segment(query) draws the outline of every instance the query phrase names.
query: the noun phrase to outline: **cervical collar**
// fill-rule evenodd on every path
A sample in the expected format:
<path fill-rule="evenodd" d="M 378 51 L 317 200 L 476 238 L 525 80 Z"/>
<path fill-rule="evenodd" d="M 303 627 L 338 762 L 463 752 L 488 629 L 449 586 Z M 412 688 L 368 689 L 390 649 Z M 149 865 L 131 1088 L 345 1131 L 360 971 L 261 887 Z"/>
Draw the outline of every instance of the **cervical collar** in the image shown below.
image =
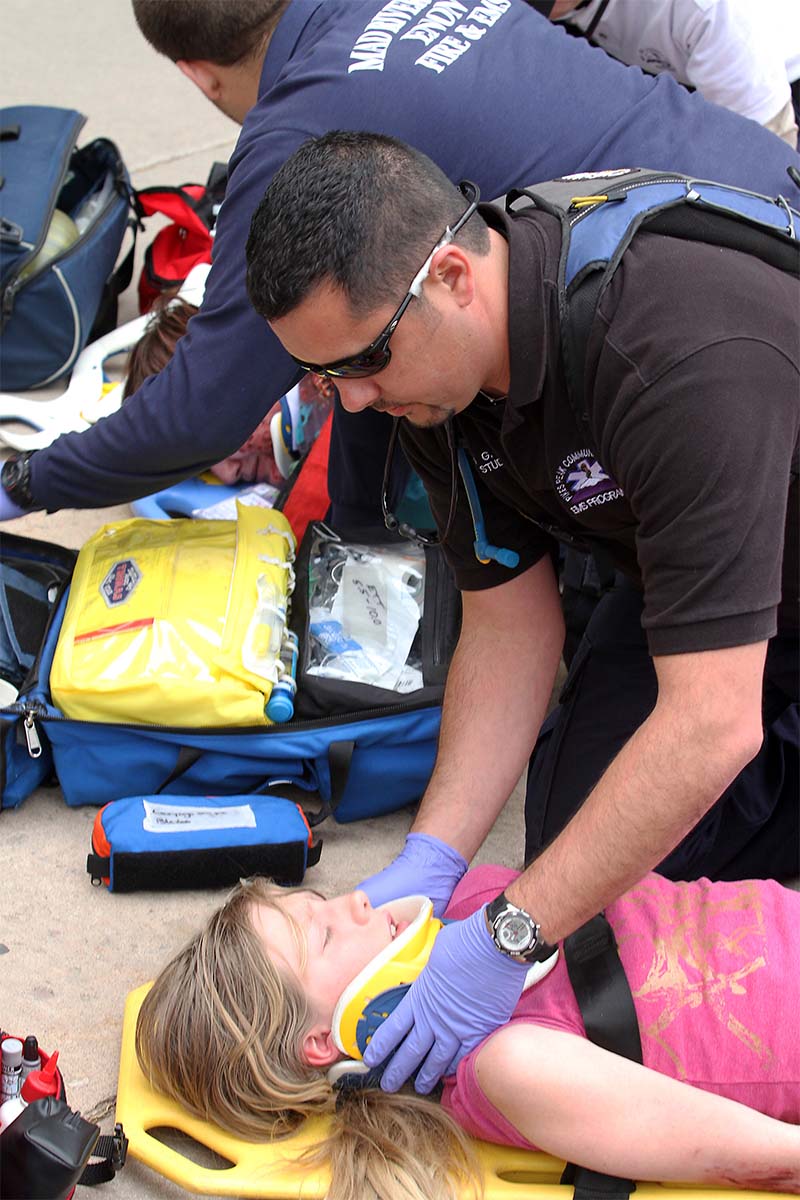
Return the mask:
<path fill-rule="evenodd" d="M 342 993 L 333 1014 L 332 1035 L 339 1050 L 353 1058 L 361 1059 L 372 1034 L 395 1007 L 426 964 L 442 922 L 434 917 L 432 903 L 427 897 L 415 895 L 381 906 L 381 910 L 389 909 L 396 924 L 408 921 L 407 927 L 400 933 L 363 968 Z"/>
<path fill-rule="evenodd" d="M 372 1035 L 398 1004 L 428 961 L 436 937 L 443 926 L 443 922 L 433 916 L 433 905 L 427 897 L 415 895 L 381 905 L 380 910 L 389 910 L 396 925 L 409 920 L 409 925 L 369 962 L 345 989 L 335 1008 L 332 1021 L 332 1035 L 336 1047 L 350 1058 L 334 1064 L 327 1074 L 333 1084 L 343 1075 L 367 1070 L 361 1060 Z M 544 962 L 533 965 L 528 972 L 523 991 L 545 977 L 555 965 L 558 958 L 558 952 Z"/>

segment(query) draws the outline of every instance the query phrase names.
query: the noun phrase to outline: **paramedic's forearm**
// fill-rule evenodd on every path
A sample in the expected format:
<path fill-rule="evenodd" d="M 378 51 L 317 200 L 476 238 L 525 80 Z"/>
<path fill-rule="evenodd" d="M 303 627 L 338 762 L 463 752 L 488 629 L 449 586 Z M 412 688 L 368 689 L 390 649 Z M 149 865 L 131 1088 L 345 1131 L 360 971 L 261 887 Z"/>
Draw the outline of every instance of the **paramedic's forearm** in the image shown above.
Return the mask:
<path fill-rule="evenodd" d="M 564 627 L 556 581 L 549 558 L 545 558 L 515 580 L 485 592 L 465 593 L 461 636 L 448 676 L 438 754 L 435 769 L 413 827 L 415 831 L 431 834 L 450 844 L 469 861 L 484 840 L 525 767 L 547 708 L 563 645 Z"/>
<path fill-rule="evenodd" d="M 580 810 L 561 833 L 507 890 L 510 899 L 535 915 L 546 941 L 560 940 L 624 892 L 664 858 L 694 826 L 758 750 L 761 743 L 761 683 L 766 643 L 729 649 L 655 659 L 660 695 L 653 712 L 616 756 Z"/>

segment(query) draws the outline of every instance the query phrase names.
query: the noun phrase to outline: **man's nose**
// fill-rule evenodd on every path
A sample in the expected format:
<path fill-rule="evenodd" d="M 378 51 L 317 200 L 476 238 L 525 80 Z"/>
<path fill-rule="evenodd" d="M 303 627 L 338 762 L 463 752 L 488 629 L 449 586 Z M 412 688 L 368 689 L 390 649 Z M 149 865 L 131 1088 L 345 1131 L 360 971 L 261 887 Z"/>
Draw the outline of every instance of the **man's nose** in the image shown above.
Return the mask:
<path fill-rule="evenodd" d="M 362 411 L 380 398 L 381 388 L 373 377 L 349 379 L 336 379 L 336 385 L 342 404 L 346 411 L 354 413 Z"/>

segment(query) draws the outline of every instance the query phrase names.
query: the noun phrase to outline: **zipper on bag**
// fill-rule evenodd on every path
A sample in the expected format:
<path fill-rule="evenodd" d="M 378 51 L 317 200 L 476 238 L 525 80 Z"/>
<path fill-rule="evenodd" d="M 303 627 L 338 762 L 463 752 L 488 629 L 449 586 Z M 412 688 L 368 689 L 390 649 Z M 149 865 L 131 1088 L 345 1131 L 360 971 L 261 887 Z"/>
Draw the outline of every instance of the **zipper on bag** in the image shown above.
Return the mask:
<path fill-rule="evenodd" d="M 35 723 L 35 711 L 29 708 L 26 708 L 23 720 L 23 726 L 29 755 L 32 759 L 36 759 L 40 757 L 42 753 L 42 746 Z"/>

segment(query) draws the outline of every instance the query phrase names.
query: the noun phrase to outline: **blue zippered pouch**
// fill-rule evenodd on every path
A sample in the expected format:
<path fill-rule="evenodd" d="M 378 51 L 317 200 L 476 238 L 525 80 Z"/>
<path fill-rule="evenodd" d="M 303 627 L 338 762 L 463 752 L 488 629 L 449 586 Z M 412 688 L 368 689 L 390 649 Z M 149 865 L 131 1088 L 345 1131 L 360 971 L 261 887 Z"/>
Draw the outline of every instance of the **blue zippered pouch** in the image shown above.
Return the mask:
<path fill-rule="evenodd" d="M 92 850 L 87 859 L 87 869 L 94 884 L 106 883 L 110 891 L 165 890 L 231 886 L 241 878 L 262 874 L 286 886 L 301 884 L 306 868 L 319 860 L 323 840 L 315 840 L 301 806 L 287 799 L 272 795 L 184 797 L 157 795 L 123 797 L 100 808 L 93 823 Z"/>

